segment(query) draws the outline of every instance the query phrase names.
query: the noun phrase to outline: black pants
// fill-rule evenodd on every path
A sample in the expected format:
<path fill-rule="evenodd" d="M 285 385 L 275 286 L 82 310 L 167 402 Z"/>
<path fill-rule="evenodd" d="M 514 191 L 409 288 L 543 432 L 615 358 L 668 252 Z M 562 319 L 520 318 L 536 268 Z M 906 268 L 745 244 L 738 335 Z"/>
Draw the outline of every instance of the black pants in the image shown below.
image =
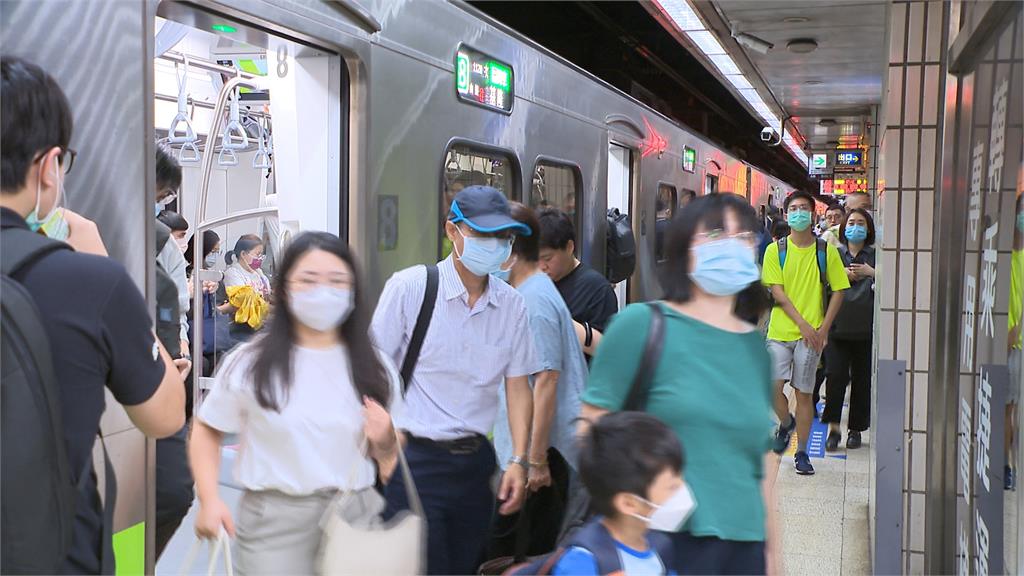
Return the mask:
<path fill-rule="evenodd" d="M 828 347 L 832 345 L 830 343 L 825 349 L 821 357 L 815 376 L 815 383 L 812 395 L 812 402 L 816 412 L 820 399 L 820 390 L 826 378 L 827 370 L 827 365 L 829 354 Z"/>
<path fill-rule="evenodd" d="M 455 453 L 431 442 L 409 437 L 405 452 L 427 519 L 427 574 L 475 574 L 482 561 L 490 530 L 495 498 L 490 481 L 496 468 L 496 459 L 492 444 L 482 437 L 475 451 Z M 387 503 L 385 518 L 389 518 L 397 512 L 409 508 L 402 474 L 396 473 L 385 488 Z"/>
<path fill-rule="evenodd" d="M 549 447 L 548 454 L 549 467 L 553 484 L 528 495 L 528 499 L 521 512 L 507 516 L 496 514 L 494 518 L 492 537 L 488 547 L 487 559 L 515 556 L 517 552 L 516 547 L 516 532 L 521 516 L 525 515 L 522 528 L 528 534 L 525 553 L 529 557 L 548 553 L 555 549 L 567 502 L 570 476 L 570 468 L 559 452 Z"/>
<path fill-rule="evenodd" d="M 674 557 L 670 564 L 670 568 L 680 575 L 762 575 L 766 573 L 765 542 L 744 542 L 718 539 L 714 537 L 696 537 L 684 532 L 667 534 L 672 541 Z"/>
<path fill-rule="evenodd" d="M 183 427 L 175 435 L 156 441 L 156 496 L 155 557 L 158 559 L 188 512 L 193 500 L 193 481 L 187 461 L 186 448 L 187 427 Z"/>
<path fill-rule="evenodd" d="M 871 373 L 871 340 L 850 340 L 833 338 L 829 344 L 828 375 L 826 386 L 826 405 L 822 418 L 822 422 L 839 423 L 847 385 L 851 385 L 848 424 L 849 431 L 863 431 L 868 429 L 870 424 Z"/>

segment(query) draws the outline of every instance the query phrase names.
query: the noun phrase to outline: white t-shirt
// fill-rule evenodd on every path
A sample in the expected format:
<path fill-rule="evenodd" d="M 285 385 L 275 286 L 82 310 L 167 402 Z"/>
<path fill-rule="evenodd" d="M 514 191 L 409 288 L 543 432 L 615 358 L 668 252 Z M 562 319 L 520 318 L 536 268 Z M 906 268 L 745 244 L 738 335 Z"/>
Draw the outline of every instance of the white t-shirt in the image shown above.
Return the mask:
<path fill-rule="evenodd" d="M 247 271 L 236 261 L 225 270 L 223 279 L 225 287 L 234 286 L 250 286 L 259 294 L 265 297 L 271 290 L 270 282 L 266 275 L 260 270 Z"/>
<path fill-rule="evenodd" d="M 293 348 L 293 382 L 279 412 L 264 409 L 258 404 L 249 372 L 255 349 L 251 343 L 238 347 L 226 360 L 209 395 L 202 404 L 198 416 L 204 423 L 223 433 L 239 433 L 239 450 L 234 472 L 236 481 L 247 490 L 276 490 L 287 494 L 301 496 L 327 489 L 356 490 L 371 487 L 375 481 L 375 469 L 371 460 L 360 452 L 363 439 L 362 401 L 352 383 L 347 349 L 341 345 L 328 349 L 312 349 L 297 347 Z M 400 378 L 392 363 L 383 354 L 378 354 L 391 382 L 391 415 L 402 409 Z"/>

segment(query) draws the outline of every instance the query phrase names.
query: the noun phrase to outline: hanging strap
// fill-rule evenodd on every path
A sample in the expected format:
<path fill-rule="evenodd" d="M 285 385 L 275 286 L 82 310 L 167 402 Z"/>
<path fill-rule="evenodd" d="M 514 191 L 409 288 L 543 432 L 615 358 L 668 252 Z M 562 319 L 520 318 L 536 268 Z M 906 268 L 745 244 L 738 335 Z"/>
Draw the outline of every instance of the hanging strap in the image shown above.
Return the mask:
<path fill-rule="evenodd" d="M 410 342 L 402 365 L 401 372 L 403 384 L 403 394 L 408 390 L 419 356 L 425 336 L 430 324 L 436 301 L 439 281 L 439 273 L 437 265 L 426 265 L 426 271 L 427 275 L 424 295 Z"/>
<path fill-rule="evenodd" d="M 658 302 L 650 302 L 646 304 L 651 309 L 651 320 L 640 364 L 623 407 L 623 410 L 643 411 L 646 407 L 649 388 L 662 352 L 664 341 L 665 323 L 663 310 Z"/>

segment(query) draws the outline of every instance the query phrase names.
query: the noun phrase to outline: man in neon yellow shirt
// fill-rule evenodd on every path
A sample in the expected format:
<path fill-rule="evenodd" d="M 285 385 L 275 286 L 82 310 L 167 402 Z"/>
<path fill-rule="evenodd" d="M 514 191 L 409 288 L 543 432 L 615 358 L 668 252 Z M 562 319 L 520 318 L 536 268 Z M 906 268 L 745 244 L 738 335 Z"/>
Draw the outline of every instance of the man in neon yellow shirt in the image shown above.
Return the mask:
<path fill-rule="evenodd" d="M 815 238 L 811 224 L 815 200 L 808 192 L 796 191 L 785 200 L 784 209 L 792 234 L 767 247 L 763 264 L 763 283 L 770 287 L 776 303 L 771 314 L 768 335 L 768 347 L 774 359 L 775 395 L 774 404 L 780 423 L 774 445 L 775 452 L 782 453 L 786 448 L 795 427 L 798 438 L 798 450 L 795 457 L 795 465 L 798 475 L 814 475 L 806 449 L 814 412 L 812 397 L 816 370 L 831 327 L 842 303 L 842 291 L 850 287 L 848 273 L 836 248 Z M 797 407 L 796 417 L 789 413 L 787 401 L 782 387 L 787 379 L 796 391 Z M 822 275 L 831 290 L 831 297 L 825 307 L 825 287 L 822 282 Z"/>
<path fill-rule="evenodd" d="M 1016 453 L 1017 411 L 1022 383 L 1021 370 L 1024 363 L 1022 349 L 1024 345 L 1024 292 L 1024 193 L 1017 196 L 1014 242 L 1011 257 L 1011 270 L 1010 295 L 1008 309 L 1008 361 L 1010 380 L 1008 388 L 1005 418 L 1005 444 L 1006 462 L 1004 470 L 1004 489 L 1015 490 L 1016 484 Z"/>

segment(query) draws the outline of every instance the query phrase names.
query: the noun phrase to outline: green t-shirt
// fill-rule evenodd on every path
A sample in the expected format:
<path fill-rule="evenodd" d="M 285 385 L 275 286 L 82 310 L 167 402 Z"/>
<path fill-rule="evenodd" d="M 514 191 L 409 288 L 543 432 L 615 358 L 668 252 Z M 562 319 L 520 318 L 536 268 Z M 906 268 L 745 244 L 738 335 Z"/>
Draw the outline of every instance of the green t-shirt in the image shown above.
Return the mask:
<path fill-rule="evenodd" d="M 825 307 L 818 263 L 816 242 L 804 247 L 797 246 L 787 237 L 787 253 L 784 270 L 780 265 L 777 242 L 769 245 L 763 259 L 762 281 L 767 286 L 782 285 L 786 294 L 802 317 L 815 329 L 820 328 L 824 320 Z M 785 342 L 800 340 L 802 337 L 798 326 L 784 311 L 781 306 L 775 306 L 771 313 L 768 335 L 768 339 Z M 826 274 L 830 287 L 834 291 L 847 290 L 850 286 L 842 260 L 837 249 L 831 245 L 826 246 Z"/>
<path fill-rule="evenodd" d="M 683 530 L 695 536 L 710 536 L 737 541 L 763 541 L 765 537 L 765 510 L 761 490 L 764 457 L 771 444 L 771 364 L 763 333 L 756 331 L 739 334 L 719 329 L 663 306 L 666 319 L 664 348 L 650 386 L 646 411 L 665 422 L 679 437 L 685 453 L 684 475 L 692 490 L 698 505 Z M 652 311 L 644 304 L 631 304 L 613 318 L 599 345 L 582 400 L 595 407 L 615 411 L 622 408 L 641 360 Z"/>
<path fill-rule="evenodd" d="M 1021 323 L 1024 294 L 1024 250 L 1014 250 L 1011 255 L 1011 273 L 1008 328 L 1012 330 Z M 1011 342 L 1011 347 L 1018 350 L 1024 348 L 1024 330 L 1018 336 L 1016 342 Z"/>

